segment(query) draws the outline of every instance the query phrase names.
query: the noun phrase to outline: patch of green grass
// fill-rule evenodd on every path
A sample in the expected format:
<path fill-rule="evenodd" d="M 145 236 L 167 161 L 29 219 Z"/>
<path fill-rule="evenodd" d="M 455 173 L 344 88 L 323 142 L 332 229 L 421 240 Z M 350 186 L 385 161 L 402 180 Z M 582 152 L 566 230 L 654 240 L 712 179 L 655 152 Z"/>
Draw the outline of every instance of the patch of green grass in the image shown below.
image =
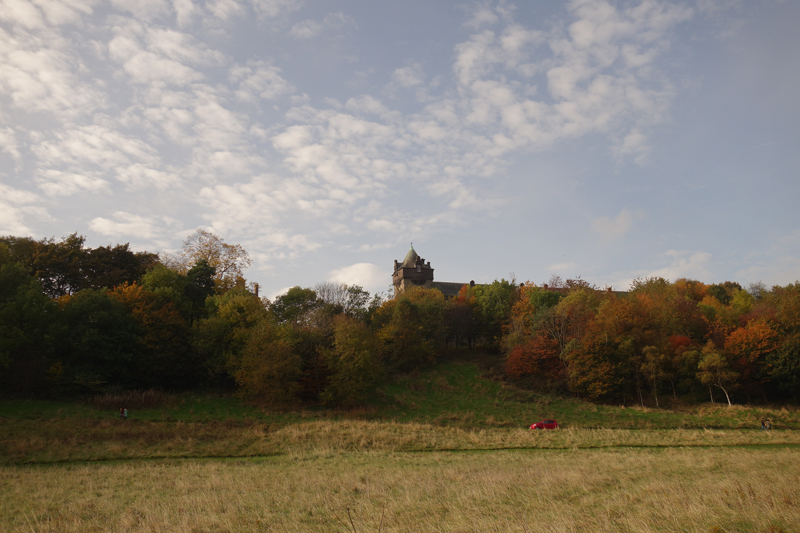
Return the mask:
<path fill-rule="evenodd" d="M 746 406 L 735 405 L 730 408 L 724 404 L 703 404 L 678 410 L 598 405 L 572 398 L 555 396 L 522 390 L 484 378 L 477 364 L 452 361 L 443 363 L 433 368 L 402 377 L 382 387 L 374 402 L 376 409 L 372 417 L 380 419 L 448 425 L 470 428 L 493 427 L 527 427 L 532 423 L 545 418 L 557 419 L 562 427 L 633 429 L 707 428 L 712 429 L 759 429 L 759 419 L 765 416 L 771 419 L 775 429 L 800 429 L 800 413 L 797 408 Z"/>
<path fill-rule="evenodd" d="M 526 428 L 532 423 L 545 418 L 555 418 L 563 428 L 648 429 L 758 429 L 761 416 L 770 417 L 775 429 L 800 429 L 800 411 L 795 407 L 764 407 L 717 404 L 703 404 L 677 410 L 598 405 L 572 398 L 527 391 L 483 377 L 479 365 L 467 356 L 459 360 L 451 360 L 430 368 L 404 376 L 381 386 L 366 408 L 347 412 L 317 408 L 291 411 L 270 411 L 244 402 L 234 396 L 186 393 L 172 396 L 165 406 L 141 410 L 129 409 L 129 419 L 152 423 L 256 422 L 279 427 L 311 419 L 362 419 L 420 423 L 469 429 L 492 428 Z M 117 409 L 99 410 L 83 402 L 16 401 L 0 401 L 0 420 L 118 419 Z"/>

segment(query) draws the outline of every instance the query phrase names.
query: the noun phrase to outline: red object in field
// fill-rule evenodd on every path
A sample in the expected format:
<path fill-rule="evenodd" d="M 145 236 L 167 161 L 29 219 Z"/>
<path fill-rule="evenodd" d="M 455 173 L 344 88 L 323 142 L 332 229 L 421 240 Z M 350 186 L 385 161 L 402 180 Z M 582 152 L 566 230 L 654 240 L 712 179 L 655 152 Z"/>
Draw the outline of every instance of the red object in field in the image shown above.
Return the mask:
<path fill-rule="evenodd" d="M 533 424 L 530 427 L 530 429 L 558 429 L 558 425 L 557 421 L 550 419 L 546 419 Z"/>

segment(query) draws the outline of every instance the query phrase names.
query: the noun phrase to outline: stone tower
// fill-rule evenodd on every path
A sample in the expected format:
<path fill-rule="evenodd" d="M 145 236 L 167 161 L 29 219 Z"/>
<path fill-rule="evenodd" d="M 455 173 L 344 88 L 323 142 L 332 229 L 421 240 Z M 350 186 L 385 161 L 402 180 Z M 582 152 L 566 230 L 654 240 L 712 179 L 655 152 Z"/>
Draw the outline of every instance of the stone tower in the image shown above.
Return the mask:
<path fill-rule="evenodd" d="M 402 263 L 394 262 L 394 269 L 392 277 L 395 291 L 396 294 L 411 286 L 422 286 L 430 289 L 433 285 L 434 271 L 429 262 L 426 263 L 424 259 L 418 255 L 414 249 L 412 243 L 411 247 Z"/>

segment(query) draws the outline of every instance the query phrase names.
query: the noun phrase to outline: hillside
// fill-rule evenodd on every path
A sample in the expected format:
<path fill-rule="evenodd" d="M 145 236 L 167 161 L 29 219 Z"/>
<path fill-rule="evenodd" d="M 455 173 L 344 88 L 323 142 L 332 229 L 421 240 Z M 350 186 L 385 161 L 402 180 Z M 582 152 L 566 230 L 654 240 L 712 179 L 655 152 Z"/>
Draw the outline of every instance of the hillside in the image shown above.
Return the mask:
<path fill-rule="evenodd" d="M 163 407 L 138 410 L 130 408 L 128 421 L 119 420 L 117 409 L 100 409 L 84 404 L 35 401 L 0 401 L 0 456 L 3 462 L 44 462 L 169 457 L 223 457 L 285 454 L 303 450 L 369 449 L 398 450 L 600 447 L 613 446 L 663 446 L 800 444 L 800 437 L 794 430 L 800 429 L 800 411 L 784 407 L 772 409 L 707 404 L 680 411 L 657 410 L 601 405 L 523 391 L 483 377 L 477 363 L 453 361 L 401 378 L 379 390 L 372 407 L 349 411 L 310 409 L 305 411 L 275 412 L 230 397 L 191 395 L 168 397 Z M 543 418 L 557 418 L 563 429 L 534 436 L 527 426 Z M 774 430 L 768 435 L 757 431 L 762 415 L 772 419 Z M 674 433 L 653 430 L 675 429 Z"/>

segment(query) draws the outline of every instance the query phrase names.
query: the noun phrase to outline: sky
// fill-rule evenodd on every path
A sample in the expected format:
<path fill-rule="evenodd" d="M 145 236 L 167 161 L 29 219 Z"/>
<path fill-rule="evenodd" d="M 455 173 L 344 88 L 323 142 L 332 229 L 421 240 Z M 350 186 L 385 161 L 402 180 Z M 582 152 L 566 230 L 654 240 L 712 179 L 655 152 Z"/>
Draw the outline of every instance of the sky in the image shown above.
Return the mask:
<path fill-rule="evenodd" d="M 800 279 L 800 2 L 771 0 L 575 1 L 283 0 L 0 0 L 0 235 L 61 238 L 77 231 L 90 247 L 130 243 L 131 249 L 172 253 L 199 227 L 247 250 L 254 262 L 245 275 L 271 297 L 295 285 L 306 287 L 328 281 L 360 285 L 372 292 L 388 292 L 394 259 L 402 261 L 410 245 L 433 266 L 437 281 L 486 283 L 501 278 L 544 283 L 554 274 L 624 291 L 635 277 L 693 278 L 708 283 L 730 281 L 784 285 Z"/>

